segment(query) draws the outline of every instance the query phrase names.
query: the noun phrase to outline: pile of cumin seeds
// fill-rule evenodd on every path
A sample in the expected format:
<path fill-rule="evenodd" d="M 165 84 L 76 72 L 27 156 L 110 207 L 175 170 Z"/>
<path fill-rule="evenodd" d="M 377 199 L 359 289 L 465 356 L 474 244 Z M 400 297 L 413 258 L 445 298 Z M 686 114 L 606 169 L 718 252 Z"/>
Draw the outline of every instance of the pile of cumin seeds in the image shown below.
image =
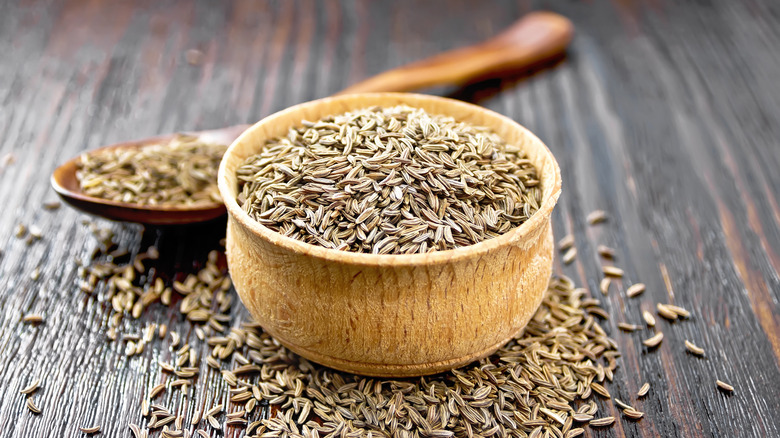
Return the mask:
<path fill-rule="evenodd" d="M 166 206 L 221 202 L 217 186 L 217 172 L 219 164 L 228 146 L 201 142 L 197 138 L 181 135 L 167 143 L 137 148 L 118 148 L 82 154 L 78 163 L 77 177 L 81 191 L 90 196 L 115 201 L 143 205 Z"/>
<path fill-rule="evenodd" d="M 611 380 L 618 355 L 615 342 L 606 336 L 596 320 L 589 312 L 595 305 L 583 289 L 577 289 L 567 278 L 553 278 L 543 303 L 522 334 L 486 359 L 450 372 L 413 379 L 374 379 L 335 371 L 309 362 L 289 352 L 254 324 L 245 324 L 241 327 L 247 340 L 243 349 L 236 351 L 261 366 L 257 377 L 241 379 L 226 372 L 233 395 L 250 394 L 278 409 L 272 419 L 262 420 L 252 436 L 304 437 L 317 436 L 467 437 L 478 436 L 512 437 L 575 436 L 577 427 L 593 419 L 597 409 L 596 402 L 589 400 L 592 383 Z"/>
<path fill-rule="evenodd" d="M 221 298 L 234 296 L 234 291 L 221 289 L 229 277 L 215 262 L 223 254 L 213 251 L 204 268 L 174 285 L 163 286 L 187 298 L 196 294 L 198 303 L 211 294 L 212 319 L 192 319 L 194 336 L 186 339 L 173 332 L 162 341 L 171 347 L 172 360 L 161 360 L 160 368 L 167 381 L 139 406 L 148 424 L 131 426 L 134 436 L 157 436 L 212 436 L 220 431 L 242 430 L 246 437 L 274 436 L 287 437 L 342 436 L 405 437 L 465 437 L 476 436 L 511 437 L 578 436 L 591 420 L 600 425 L 592 389 L 612 380 L 619 356 L 615 342 L 606 335 L 595 316 L 603 312 L 584 289 L 576 288 L 568 278 L 552 278 L 544 301 L 522 334 L 490 357 L 454 371 L 415 379 L 374 379 L 336 371 L 307 361 L 286 349 L 254 323 L 223 321 L 235 300 Z M 126 265 L 116 265 L 111 274 L 97 279 L 96 289 L 110 288 L 110 279 L 130 266 L 143 267 L 132 258 Z M 222 374 L 217 384 L 226 389 L 188 392 L 181 387 L 214 384 L 213 373 Z M 192 362 L 188 352 L 201 348 L 205 342 L 209 353 L 206 361 Z M 195 400 L 198 393 L 227 393 L 227 399 Z M 174 403 L 180 398 L 160 395 L 179 390 L 190 403 Z M 149 285 L 157 283 L 149 271 L 136 272 L 139 278 L 149 275 Z M 186 312 L 181 302 L 157 300 Z M 143 334 L 131 339 L 159 342 Z M 174 405 L 167 408 L 159 403 L 169 398 Z M 133 315 L 125 304 L 123 314 Z M 154 248 L 139 254 L 155 253 Z"/>
<path fill-rule="evenodd" d="M 496 237 L 522 224 L 540 207 L 541 193 L 537 171 L 519 146 L 506 144 L 499 136 L 489 130 L 406 106 L 375 107 L 327 117 L 315 122 L 304 121 L 302 127 L 291 129 L 286 137 L 271 140 L 260 154 L 248 158 L 235 172 L 239 181 L 238 203 L 255 220 L 281 234 L 316 245 L 339 250 L 380 254 L 407 254 L 459 248 Z"/>

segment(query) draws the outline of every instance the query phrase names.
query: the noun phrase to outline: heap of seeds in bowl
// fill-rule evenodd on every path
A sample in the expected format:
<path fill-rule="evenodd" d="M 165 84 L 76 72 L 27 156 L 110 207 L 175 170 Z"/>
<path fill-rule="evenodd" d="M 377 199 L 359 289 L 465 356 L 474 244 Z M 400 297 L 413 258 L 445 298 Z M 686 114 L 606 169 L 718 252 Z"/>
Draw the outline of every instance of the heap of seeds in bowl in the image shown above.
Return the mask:
<path fill-rule="evenodd" d="M 496 237 L 522 224 L 537 210 L 541 201 L 541 190 L 536 170 L 519 146 L 507 144 L 491 130 L 406 106 L 387 108 L 375 107 L 324 118 L 290 130 L 287 137 L 270 140 L 261 153 L 248 158 L 237 170 L 239 185 L 238 204 L 257 222 L 283 235 L 327 248 L 377 254 L 405 254 L 447 250 L 471 245 Z"/>
<path fill-rule="evenodd" d="M 218 166 L 227 147 L 223 145 L 204 143 L 193 137 L 179 136 L 170 142 L 137 148 L 130 147 L 110 149 L 83 154 L 80 158 L 76 175 L 83 193 L 91 196 L 114 201 L 143 205 L 169 206 L 221 202 L 216 182 Z"/>

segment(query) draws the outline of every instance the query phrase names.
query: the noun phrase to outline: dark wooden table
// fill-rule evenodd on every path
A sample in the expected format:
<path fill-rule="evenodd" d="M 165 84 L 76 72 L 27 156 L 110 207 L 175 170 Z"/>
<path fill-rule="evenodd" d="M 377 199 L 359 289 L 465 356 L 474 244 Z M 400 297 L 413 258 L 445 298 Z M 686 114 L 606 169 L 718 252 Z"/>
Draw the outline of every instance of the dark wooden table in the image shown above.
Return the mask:
<path fill-rule="evenodd" d="M 627 299 L 621 287 L 601 299 L 612 318 L 605 324 L 624 353 L 610 392 L 630 401 L 643 381 L 652 382 L 652 392 L 637 405 L 648 414 L 641 422 L 619 420 L 614 428 L 586 433 L 598 437 L 779 437 L 780 433 L 780 56 L 780 3 L 773 0 L 702 2 L 467 1 L 319 2 L 61 1 L 5 0 L 0 5 L 0 229 L 0 437 L 82 436 L 77 427 L 100 422 L 105 437 L 130 437 L 126 424 L 140 421 L 139 399 L 156 383 L 160 346 L 128 360 L 117 343 L 105 342 L 109 305 L 78 291 L 74 257 L 87 257 L 95 245 L 81 214 L 67 207 L 45 212 L 41 203 L 55 199 L 47 178 L 59 162 L 98 145 L 185 129 L 212 128 L 256 120 L 292 104 L 325 96 L 380 71 L 445 50 L 488 38 L 531 9 L 550 9 L 573 19 L 578 33 L 567 59 L 530 77 L 489 81 L 458 89 L 427 90 L 484 105 L 526 125 L 547 143 L 561 164 L 565 188 L 553 218 L 557 238 L 574 232 L 579 254 L 573 265 L 555 267 L 598 294 L 600 267 L 596 244 L 615 247 L 617 264 L 626 270 L 626 282 L 646 282 L 648 290 L 639 298 Z M 115 231 L 123 245 L 135 250 L 155 242 L 171 257 L 170 266 L 179 269 L 199 264 L 223 234 L 224 221 L 191 228 L 160 230 L 97 221 Z M 653 311 L 656 302 L 672 302 L 693 311 L 691 320 L 662 325 L 667 338 L 655 353 L 640 344 L 643 335 L 618 332 L 616 322 L 641 322 L 641 310 Z M 156 320 L 188 334 L 188 326 L 175 311 L 153 306 L 131 328 Z M 35 396 L 44 413 L 31 416 L 18 392 L 34 376 L 44 376 L 44 388 Z M 44 238 L 29 245 L 13 236 L 17 223 L 41 228 Z M 593 209 L 604 209 L 611 217 L 606 224 L 589 228 L 584 217 Z M 682 345 L 686 338 L 706 349 L 706 358 L 693 357 Z M 39 327 L 21 323 L 21 316 L 40 312 L 47 320 Z M 193 66 L 184 59 L 187 49 L 202 50 L 204 58 Z M 732 396 L 715 389 L 716 377 L 737 387 Z M 611 402 L 599 401 L 602 411 L 615 412 Z M 210 390 L 216 398 L 226 389 L 214 383 Z M 40 265 L 40 279 L 30 275 Z"/>

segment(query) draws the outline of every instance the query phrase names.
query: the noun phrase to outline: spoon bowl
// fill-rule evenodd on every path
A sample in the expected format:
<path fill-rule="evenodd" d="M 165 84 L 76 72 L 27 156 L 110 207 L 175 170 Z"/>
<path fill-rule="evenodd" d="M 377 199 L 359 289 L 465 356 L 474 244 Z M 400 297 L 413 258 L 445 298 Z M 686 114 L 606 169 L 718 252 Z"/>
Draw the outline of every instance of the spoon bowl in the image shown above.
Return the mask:
<path fill-rule="evenodd" d="M 224 215 L 226 211 L 224 203 L 208 202 L 186 205 L 143 205 L 110 200 L 86 195 L 81 189 L 76 174 L 80 157 L 74 157 L 55 169 L 51 177 L 52 186 L 61 199 L 70 205 L 85 212 L 113 220 L 143 223 L 150 225 L 176 225 L 208 221 Z M 227 128 L 181 133 L 204 142 L 229 145 L 250 125 L 236 125 Z M 178 134 L 170 134 L 136 141 L 119 143 L 92 150 L 91 153 L 116 149 L 132 149 L 167 143 L 175 139 Z"/>

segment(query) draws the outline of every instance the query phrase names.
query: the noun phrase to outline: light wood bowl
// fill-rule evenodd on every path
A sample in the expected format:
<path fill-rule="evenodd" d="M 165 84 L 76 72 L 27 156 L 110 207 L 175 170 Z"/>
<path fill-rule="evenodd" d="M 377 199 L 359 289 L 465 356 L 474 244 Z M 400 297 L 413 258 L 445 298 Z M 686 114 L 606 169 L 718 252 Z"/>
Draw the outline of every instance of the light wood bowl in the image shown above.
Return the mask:
<path fill-rule="evenodd" d="M 550 217 L 561 190 L 560 169 L 547 147 L 529 131 L 512 120 L 484 108 L 451 99 L 404 93 L 365 93 L 326 98 L 294 106 L 266 118 L 249 128 L 229 147 L 219 169 L 218 184 L 228 212 L 227 261 L 235 287 L 244 304 L 263 328 L 289 349 L 305 358 L 337 369 L 364 375 L 395 377 L 431 374 L 451 369 L 489 355 L 517 334 L 528 322 L 541 302 L 551 274 L 554 245 Z M 509 143 L 522 145 L 539 172 L 544 197 L 540 208 L 526 223 L 499 237 L 456 250 L 410 255 L 377 255 L 331 250 L 282 236 L 251 219 L 236 203 L 237 188 L 236 169 L 250 156 L 261 150 L 269 139 L 282 136 L 304 119 L 314 121 L 326 116 L 372 106 L 388 106 L 404 104 L 492 129 Z"/>

